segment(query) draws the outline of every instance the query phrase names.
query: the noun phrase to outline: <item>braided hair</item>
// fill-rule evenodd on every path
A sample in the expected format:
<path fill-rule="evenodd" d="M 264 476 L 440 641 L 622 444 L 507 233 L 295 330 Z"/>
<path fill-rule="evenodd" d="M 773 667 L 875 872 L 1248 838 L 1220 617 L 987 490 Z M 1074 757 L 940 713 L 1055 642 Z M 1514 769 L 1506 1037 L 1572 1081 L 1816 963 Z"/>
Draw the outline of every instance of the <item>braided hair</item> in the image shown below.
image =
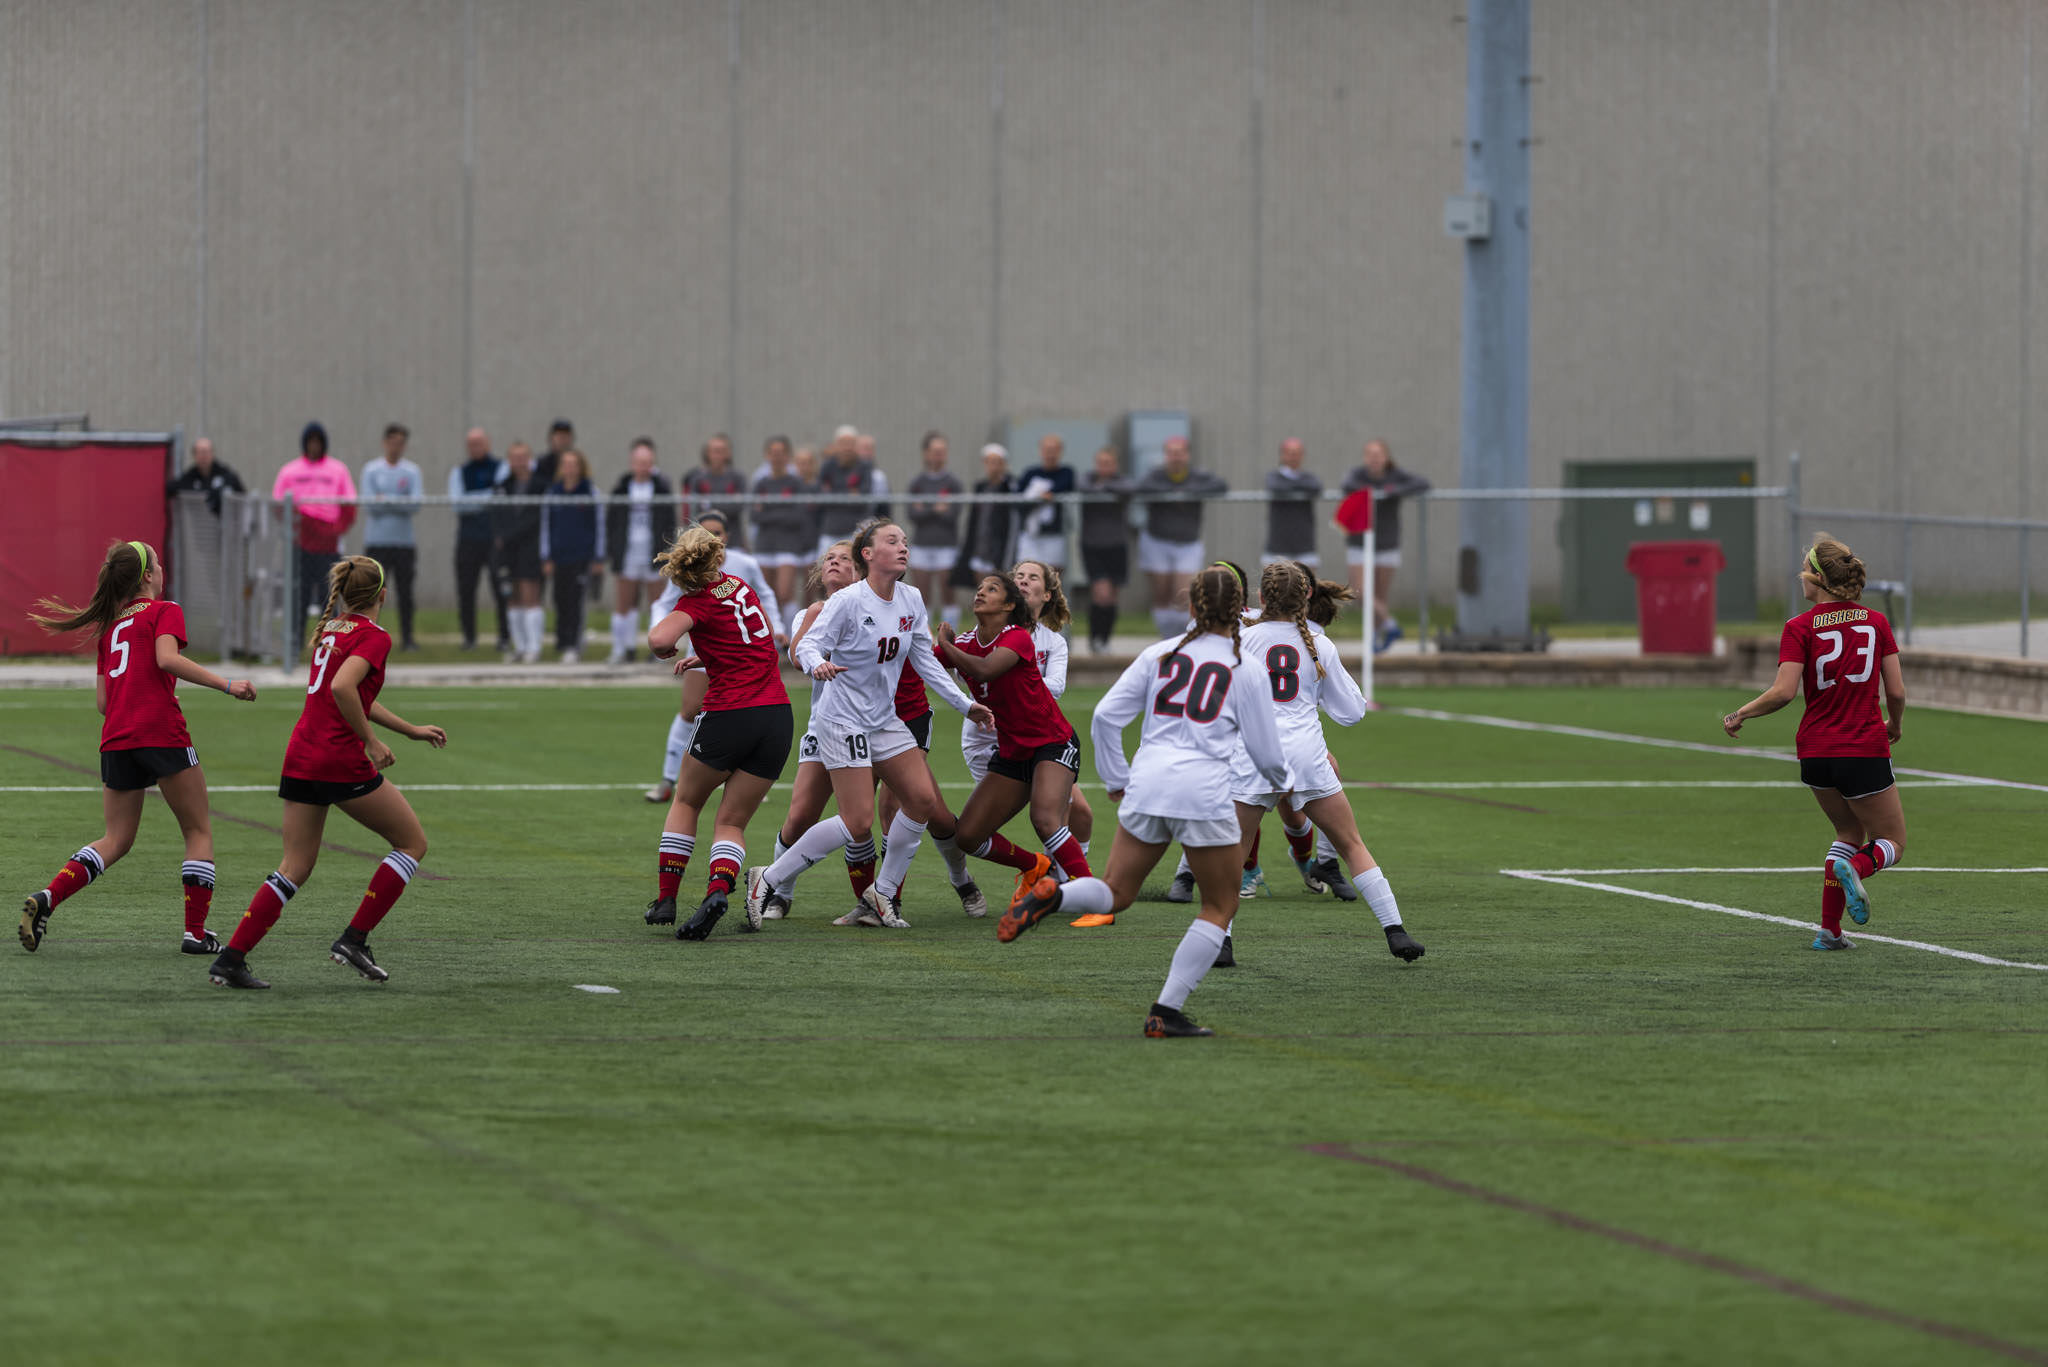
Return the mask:
<path fill-rule="evenodd" d="M 1312 635 L 1308 628 L 1307 608 L 1314 590 L 1315 581 L 1297 561 L 1275 561 L 1263 570 L 1261 582 L 1262 613 L 1259 622 L 1290 621 L 1295 625 L 1308 657 L 1314 663 L 1318 680 L 1327 677 Z"/>
<path fill-rule="evenodd" d="M 1228 567 L 1212 566 L 1195 577 L 1190 585 L 1190 604 L 1194 623 L 1188 632 L 1169 654 L 1178 653 L 1195 636 L 1207 633 L 1227 634 L 1232 642 L 1234 663 L 1241 663 L 1241 616 L 1244 599 L 1244 588 L 1241 578 Z"/>
<path fill-rule="evenodd" d="M 1866 583 L 1866 568 L 1845 543 L 1823 531 L 1816 534 L 1801 571 L 1801 577 L 1828 598 L 1845 601 L 1859 601 Z"/>
<path fill-rule="evenodd" d="M 1351 601 L 1356 595 L 1347 585 L 1317 577 L 1314 570 L 1304 562 L 1296 561 L 1296 565 L 1307 579 L 1311 587 L 1305 614 L 1308 620 L 1326 628 L 1334 622 L 1341 604 Z"/>
<path fill-rule="evenodd" d="M 51 598 L 43 598 L 28 615 L 53 635 L 87 628 L 101 634 L 113 625 L 126 605 L 143 592 L 151 565 L 159 563 L 156 554 L 143 542 L 119 541 L 111 543 L 99 569 L 92 595 L 84 606 L 76 606 Z"/>
<path fill-rule="evenodd" d="M 341 614 L 366 612 L 380 601 L 385 587 L 385 573 L 381 563 L 366 555 L 356 555 L 340 559 L 328 571 L 329 593 L 326 603 L 316 620 L 312 638 L 314 643 L 327 628 L 330 620 Z"/>

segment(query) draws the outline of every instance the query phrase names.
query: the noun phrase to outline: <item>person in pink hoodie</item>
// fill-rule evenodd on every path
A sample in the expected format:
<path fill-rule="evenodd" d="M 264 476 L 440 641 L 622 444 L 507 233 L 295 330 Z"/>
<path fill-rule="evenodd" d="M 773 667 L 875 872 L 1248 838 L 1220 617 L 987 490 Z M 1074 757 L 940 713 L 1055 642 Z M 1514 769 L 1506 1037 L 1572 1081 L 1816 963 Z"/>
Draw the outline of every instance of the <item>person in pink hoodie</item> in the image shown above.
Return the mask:
<path fill-rule="evenodd" d="M 356 487 L 345 463 L 329 456 L 328 433 L 322 424 L 310 421 L 300 434 L 301 456 L 282 467 L 274 483 L 271 497 L 280 501 L 289 495 L 295 500 L 296 591 L 302 612 L 313 616 L 325 598 L 329 567 L 338 561 L 341 538 L 357 518 Z M 314 499 L 350 499 L 350 503 L 307 502 Z"/>

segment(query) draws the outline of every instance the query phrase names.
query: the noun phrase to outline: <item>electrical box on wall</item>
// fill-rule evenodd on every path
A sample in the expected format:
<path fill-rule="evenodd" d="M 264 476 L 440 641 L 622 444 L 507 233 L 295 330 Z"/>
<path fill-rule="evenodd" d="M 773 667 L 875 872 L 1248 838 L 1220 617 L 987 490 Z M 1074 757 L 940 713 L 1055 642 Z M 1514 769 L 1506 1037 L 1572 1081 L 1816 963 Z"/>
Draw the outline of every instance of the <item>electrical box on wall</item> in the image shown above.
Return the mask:
<path fill-rule="evenodd" d="M 1489 197 L 1485 193 L 1475 192 L 1447 196 L 1444 208 L 1444 232 L 1451 237 L 1468 241 L 1489 239 L 1491 230 L 1491 209 Z"/>

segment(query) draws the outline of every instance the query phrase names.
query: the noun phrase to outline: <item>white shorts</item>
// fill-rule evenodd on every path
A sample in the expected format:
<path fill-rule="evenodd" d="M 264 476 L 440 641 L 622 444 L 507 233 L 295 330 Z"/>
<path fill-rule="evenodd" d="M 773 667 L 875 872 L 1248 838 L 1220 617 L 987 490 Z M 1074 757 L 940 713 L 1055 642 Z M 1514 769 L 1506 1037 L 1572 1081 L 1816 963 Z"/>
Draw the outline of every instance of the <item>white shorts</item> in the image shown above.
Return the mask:
<path fill-rule="evenodd" d="M 1256 776 L 1240 777 L 1233 783 L 1233 801 L 1268 810 L 1274 809 L 1282 798 L 1287 798 L 1296 807 L 1343 791 L 1342 783 L 1324 751 L 1309 762 L 1290 757 L 1289 765 L 1294 787 L 1283 791 L 1267 790 Z"/>
<path fill-rule="evenodd" d="M 1163 574 L 1167 573 L 1193 575 L 1198 573 L 1205 567 L 1205 555 L 1202 542 L 1183 543 L 1159 540 L 1146 532 L 1141 532 L 1138 541 L 1138 564 L 1141 571 L 1150 574 Z"/>
<path fill-rule="evenodd" d="M 1320 564 L 1318 552 L 1310 552 L 1293 556 L 1262 553 L 1259 563 L 1262 569 L 1281 562 L 1297 562 L 1313 569 L 1318 569 Z"/>
<path fill-rule="evenodd" d="M 927 546 L 913 544 L 909 549 L 909 569 L 917 572 L 948 573 L 956 566 L 960 550 L 955 546 Z"/>
<path fill-rule="evenodd" d="M 1118 824 L 1136 839 L 1147 844 L 1180 843 L 1184 848 L 1197 849 L 1240 845 L 1244 837 L 1236 816 L 1209 819 L 1159 815 L 1121 811 L 1118 816 Z"/>
<path fill-rule="evenodd" d="M 1373 559 L 1374 566 L 1382 568 L 1398 568 L 1401 563 L 1401 553 L 1399 548 L 1384 550 L 1376 550 Z M 1360 546 L 1347 546 L 1346 555 L 1346 565 L 1356 568 L 1365 565 L 1364 548 Z"/>
<path fill-rule="evenodd" d="M 902 720 L 892 717 L 884 726 L 873 731 L 844 732 L 828 724 L 814 725 L 805 742 L 807 749 L 799 758 L 818 760 L 829 770 L 868 767 L 920 747 Z M 816 741 L 816 755 L 807 752 L 812 738 Z"/>
<path fill-rule="evenodd" d="M 986 776 L 989 761 L 995 756 L 998 745 L 998 737 L 994 730 L 983 728 L 971 721 L 963 718 L 961 737 L 961 750 L 963 758 L 977 784 Z"/>
<path fill-rule="evenodd" d="M 1066 537 L 1062 534 L 1039 534 L 1026 532 L 1019 534 L 1017 541 L 1017 560 L 1037 560 L 1056 569 L 1064 569 L 1066 562 Z"/>
<path fill-rule="evenodd" d="M 765 568 L 802 567 L 809 563 L 806 558 L 796 553 L 780 552 L 760 552 L 756 554 L 757 561 Z"/>

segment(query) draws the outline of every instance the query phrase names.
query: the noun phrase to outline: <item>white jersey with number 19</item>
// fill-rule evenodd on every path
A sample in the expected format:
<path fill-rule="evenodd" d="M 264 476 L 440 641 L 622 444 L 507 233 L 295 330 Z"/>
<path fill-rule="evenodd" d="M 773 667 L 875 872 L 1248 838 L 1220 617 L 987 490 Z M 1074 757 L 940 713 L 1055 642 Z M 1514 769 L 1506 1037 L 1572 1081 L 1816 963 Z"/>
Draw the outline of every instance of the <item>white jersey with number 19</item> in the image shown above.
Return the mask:
<path fill-rule="evenodd" d="M 903 669 L 909 665 L 955 710 L 965 715 L 974 704 L 936 658 L 923 598 L 914 587 L 898 582 L 892 599 L 882 599 L 863 580 L 834 593 L 794 651 L 797 664 L 809 674 L 828 658 L 843 669 L 816 690 L 812 729 L 827 727 L 846 735 L 879 732 L 897 724 L 894 700 Z"/>
<path fill-rule="evenodd" d="M 1106 790 L 1124 792 L 1124 812 L 1199 820 L 1235 819 L 1228 775 L 1240 741 L 1259 775 L 1276 791 L 1291 786 L 1264 666 L 1247 653 L 1235 660 L 1230 638 L 1206 633 L 1186 642 L 1161 641 L 1144 650 L 1096 705 L 1091 729 L 1097 773 Z M 1143 729 L 1135 759 L 1126 764 L 1121 733 L 1130 722 L 1143 717 Z"/>

